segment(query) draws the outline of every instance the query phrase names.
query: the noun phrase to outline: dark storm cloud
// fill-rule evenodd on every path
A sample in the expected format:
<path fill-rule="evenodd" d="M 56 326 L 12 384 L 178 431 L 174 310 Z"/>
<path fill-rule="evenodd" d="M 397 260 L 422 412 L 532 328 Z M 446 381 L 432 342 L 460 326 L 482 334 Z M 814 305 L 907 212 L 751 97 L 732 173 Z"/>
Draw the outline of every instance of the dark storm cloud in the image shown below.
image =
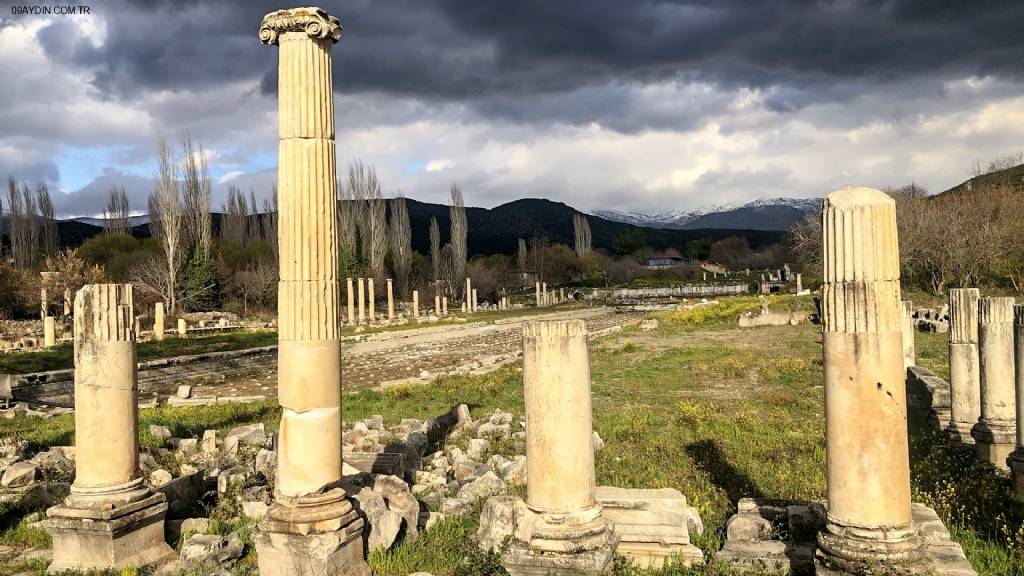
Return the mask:
<path fill-rule="evenodd" d="M 519 122 L 605 123 L 623 132 L 665 123 L 684 129 L 708 111 L 700 106 L 673 109 L 670 118 L 624 113 L 632 98 L 624 88 L 666 81 L 699 81 L 726 88 L 774 87 L 768 108 L 784 114 L 819 101 L 839 101 L 858 91 L 837 88 L 985 75 L 1021 80 L 1024 42 L 1018 26 L 1024 21 L 1024 2 L 858 1 L 671 1 L 518 0 L 514 2 L 481 2 L 477 0 L 361 0 L 352 2 L 325 2 L 321 6 L 340 17 L 346 30 L 336 57 L 335 89 L 342 93 L 380 93 L 428 101 L 462 103 L 479 114 Z M 107 40 L 98 48 L 82 39 L 69 47 L 59 21 L 38 33 L 41 41 L 54 58 L 70 59 L 94 71 L 94 84 L 111 97 L 129 97 L 139 90 L 201 88 L 227 81 L 252 80 L 254 88 L 270 94 L 276 87 L 276 53 L 257 44 L 256 33 L 262 14 L 280 7 L 279 0 L 207 2 L 107 2 L 93 8 L 107 21 Z M 590 105 L 572 105 L 577 98 Z"/>

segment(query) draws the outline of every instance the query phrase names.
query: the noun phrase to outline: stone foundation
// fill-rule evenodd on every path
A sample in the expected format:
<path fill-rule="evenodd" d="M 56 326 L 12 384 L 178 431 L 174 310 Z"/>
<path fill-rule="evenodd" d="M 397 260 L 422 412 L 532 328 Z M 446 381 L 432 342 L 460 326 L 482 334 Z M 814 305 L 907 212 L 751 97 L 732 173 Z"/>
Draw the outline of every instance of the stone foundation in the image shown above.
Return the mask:
<path fill-rule="evenodd" d="M 370 570 L 364 559 L 363 520 L 355 510 L 351 502 L 339 488 L 320 495 L 303 498 L 292 506 L 278 502 L 273 505 L 264 519 L 253 533 L 253 541 L 257 551 L 260 576 L 331 576 L 339 574 L 355 576 L 370 576 Z"/>
<path fill-rule="evenodd" d="M 819 501 L 772 500 L 745 498 L 738 503 L 738 513 L 730 518 L 726 526 L 726 541 L 717 558 L 742 572 L 773 571 L 801 576 L 817 574 L 821 576 L 836 573 L 815 565 L 816 535 L 826 527 L 826 503 Z M 923 558 L 909 573 L 939 576 L 976 576 L 959 544 L 951 540 L 949 533 L 933 509 L 920 504 L 912 504 L 912 520 L 917 538 L 922 542 L 921 551 Z"/>
<path fill-rule="evenodd" d="M 61 504 L 47 511 L 46 528 L 53 538 L 53 561 L 47 570 L 52 574 L 70 570 L 96 570 L 117 569 L 130 566 L 146 566 L 162 560 L 174 552 L 164 541 L 164 523 L 167 507 L 164 495 L 158 493 L 131 504 L 105 509 L 76 508 Z"/>
<path fill-rule="evenodd" d="M 703 564 L 704 560 L 702 552 L 690 542 L 689 529 L 691 525 L 700 526 L 700 519 L 696 510 L 688 506 L 685 496 L 676 489 L 629 489 L 610 487 L 598 487 L 596 495 L 598 503 L 602 505 L 604 518 L 613 526 L 613 530 L 620 541 L 617 552 L 642 568 L 660 568 L 670 561 L 678 561 L 686 566 Z"/>
<path fill-rule="evenodd" d="M 502 556 L 502 564 L 511 576 L 547 576 L 554 574 L 561 576 L 595 576 L 610 573 L 613 567 L 614 553 L 616 543 L 613 539 L 600 548 L 589 551 L 567 554 L 533 552 L 528 544 L 520 542 L 513 543 Z"/>

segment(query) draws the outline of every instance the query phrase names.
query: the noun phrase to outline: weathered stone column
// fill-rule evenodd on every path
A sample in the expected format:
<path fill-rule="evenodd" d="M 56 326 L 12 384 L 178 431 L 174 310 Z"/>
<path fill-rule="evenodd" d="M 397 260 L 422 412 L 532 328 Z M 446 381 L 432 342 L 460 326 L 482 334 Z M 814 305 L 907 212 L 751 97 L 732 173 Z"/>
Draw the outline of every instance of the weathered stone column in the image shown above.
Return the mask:
<path fill-rule="evenodd" d="M 846 188 L 831 193 L 822 205 L 824 278 L 822 305 L 828 493 L 828 510 L 825 530 L 819 533 L 816 559 L 819 574 L 865 574 L 869 565 L 881 572 L 896 571 L 920 562 L 921 546 L 912 523 L 911 510 L 906 396 L 902 348 L 899 260 L 894 199 L 880 191 L 868 188 Z"/>
<path fill-rule="evenodd" d="M 951 289 L 948 296 L 950 321 L 949 338 L 949 355 L 951 410 L 951 419 L 946 431 L 951 441 L 958 444 L 973 445 L 974 440 L 970 433 L 980 416 L 980 375 L 978 345 L 978 301 L 981 293 L 975 287 L 964 289 Z"/>
<path fill-rule="evenodd" d="M 347 321 L 349 325 L 355 324 L 355 300 L 353 280 L 350 276 L 346 280 L 347 308 Z"/>
<path fill-rule="evenodd" d="M 128 284 L 85 285 L 76 295 L 74 309 L 75 377 L 75 480 L 64 503 L 48 509 L 46 527 L 53 539 L 53 561 L 48 571 L 113 569 L 151 564 L 172 553 L 164 538 L 164 520 L 168 506 L 162 493 L 152 493 L 143 482 L 143 476 L 139 469 L 138 397 L 132 285 Z"/>
<path fill-rule="evenodd" d="M 435 286 L 434 307 L 434 315 L 439 317 L 443 315 L 442 314 L 440 295 L 437 291 Z"/>
<path fill-rule="evenodd" d="M 447 296 L 443 296 L 442 299 L 442 315 L 447 317 L 448 313 L 448 301 Z"/>
<path fill-rule="evenodd" d="M 177 321 L 178 330 L 178 334 L 182 336 L 187 333 L 187 323 L 185 319 L 179 318 Z"/>
<path fill-rule="evenodd" d="M 55 320 L 52 316 L 48 316 L 43 319 L 44 346 L 51 347 L 56 344 L 56 331 Z"/>
<path fill-rule="evenodd" d="M 413 290 L 412 295 L 412 316 L 415 320 L 419 318 L 419 295 L 418 290 Z"/>
<path fill-rule="evenodd" d="M 367 278 L 368 288 L 368 318 L 370 322 L 376 321 L 375 298 L 375 293 L 374 278 Z"/>
<path fill-rule="evenodd" d="M 315 7 L 275 11 L 265 16 L 259 32 L 261 43 L 279 46 L 279 153 L 278 170 L 280 251 L 278 393 L 281 410 L 274 502 L 254 535 L 261 576 L 349 574 L 368 576 L 362 541 L 362 522 L 340 485 L 341 473 L 341 354 L 339 338 L 339 296 L 335 178 L 336 174 L 331 55 L 331 46 L 340 39 L 341 27 L 338 19 Z"/>
<path fill-rule="evenodd" d="M 541 298 L 541 283 L 536 281 L 535 286 L 535 301 L 537 307 L 541 307 L 542 303 Z"/>
<path fill-rule="evenodd" d="M 1024 305 L 1015 305 L 1014 310 L 1014 345 L 1015 367 L 1016 409 L 1016 449 L 1007 457 L 1007 464 L 1012 474 L 1013 489 L 1012 496 L 1016 501 L 1024 503 Z"/>
<path fill-rule="evenodd" d="M 471 301 L 471 306 L 472 312 L 477 312 L 478 308 L 477 289 L 473 288 L 471 292 L 472 296 Z"/>
<path fill-rule="evenodd" d="M 978 319 L 980 382 L 980 418 L 970 433 L 974 439 L 979 460 L 990 463 L 1002 470 L 1007 470 L 1006 459 L 1015 446 L 1016 428 L 1013 315 L 1014 299 L 1010 297 L 983 297 L 978 302 Z"/>
<path fill-rule="evenodd" d="M 597 502 L 593 451 L 589 449 L 593 433 L 592 423 L 589 353 L 587 330 L 583 320 L 548 320 L 526 323 L 523 328 L 523 376 L 526 417 L 527 471 L 527 507 L 537 515 L 533 521 L 528 547 L 512 545 L 503 557 L 503 564 L 512 576 L 527 574 L 601 574 L 610 568 L 616 542 Z"/>
<path fill-rule="evenodd" d="M 471 278 L 467 275 L 465 285 L 465 290 L 464 301 L 466 305 L 464 310 L 467 312 L 472 312 L 473 310 L 471 302 L 472 296 L 472 287 Z"/>
<path fill-rule="evenodd" d="M 544 306 L 550 305 L 549 293 L 548 292 L 546 282 L 542 282 L 541 286 L 542 292 L 542 301 Z"/>
<path fill-rule="evenodd" d="M 797 272 L 796 277 L 796 292 L 798 295 L 803 291 L 802 286 L 802 274 Z"/>
<path fill-rule="evenodd" d="M 902 301 L 901 306 L 901 325 L 903 336 L 903 345 L 904 369 L 916 366 L 916 333 L 913 317 L 913 304 L 909 301 Z"/>
<path fill-rule="evenodd" d="M 390 321 L 394 319 L 393 289 L 392 279 L 388 278 L 386 282 L 387 310 L 387 319 Z"/>
<path fill-rule="evenodd" d="M 358 278 L 358 321 L 360 324 L 364 323 L 366 317 L 365 312 L 366 309 L 365 304 L 365 283 L 364 278 Z"/>
<path fill-rule="evenodd" d="M 163 302 L 156 302 L 154 309 L 154 327 L 153 325 L 154 338 L 159 341 L 164 339 L 165 327 L 165 315 Z"/>

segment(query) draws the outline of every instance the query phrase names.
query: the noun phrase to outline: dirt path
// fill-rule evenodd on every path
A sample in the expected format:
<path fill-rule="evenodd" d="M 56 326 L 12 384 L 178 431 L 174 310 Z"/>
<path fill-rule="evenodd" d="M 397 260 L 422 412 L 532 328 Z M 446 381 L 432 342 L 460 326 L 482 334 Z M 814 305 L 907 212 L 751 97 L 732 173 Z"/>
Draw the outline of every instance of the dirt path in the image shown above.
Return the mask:
<path fill-rule="evenodd" d="M 541 318 L 580 318 L 585 320 L 592 334 L 627 324 L 641 317 L 639 312 L 616 312 L 613 308 L 583 308 L 581 309 L 486 324 L 472 324 L 396 332 L 378 335 L 371 340 L 343 345 L 343 384 L 346 390 L 364 389 L 408 381 L 430 379 L 443 374 L 491 369 L 514 360 L 521 354 L 521 328 L 525 322 Z M 198 384 L 194 386 L 193 397 L 276 395 L 277 374 L 275 368 L 218 383 Z"/>

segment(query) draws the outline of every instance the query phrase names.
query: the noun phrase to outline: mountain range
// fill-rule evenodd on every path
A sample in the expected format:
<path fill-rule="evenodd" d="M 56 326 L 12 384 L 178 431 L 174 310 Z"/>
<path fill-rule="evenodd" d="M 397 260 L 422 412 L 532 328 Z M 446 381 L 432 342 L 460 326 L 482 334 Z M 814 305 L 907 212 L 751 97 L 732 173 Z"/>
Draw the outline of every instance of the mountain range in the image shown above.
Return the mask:
<path fill-rule="evenodd" d="M 708 229 L 718 229 L 776 231 L 783 231 L 802 221 L 806 213 L 820 210 L 822 198 L 773 198 L 760 199 L 744 204 L 730 204 L 688 211 L 670 211 L 653 214 L 607 210 L 594 210 L 593 214 L 609 220 L 646 227 L 683 230 Z"/>

